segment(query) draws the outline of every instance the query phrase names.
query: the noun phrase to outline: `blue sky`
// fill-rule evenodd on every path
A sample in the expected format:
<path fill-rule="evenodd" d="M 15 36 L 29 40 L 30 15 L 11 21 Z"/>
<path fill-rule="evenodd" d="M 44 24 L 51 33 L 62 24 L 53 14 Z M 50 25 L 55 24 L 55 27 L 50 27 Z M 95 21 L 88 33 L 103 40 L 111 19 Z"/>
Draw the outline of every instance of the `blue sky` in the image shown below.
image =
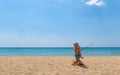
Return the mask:
<path fill-rule="evenodd" d="M 78 43 L 82 46 L 86 46 L 92 43 L 94 47 L 95 46 L 101 46 L 120 47 L 120 33 L 119 35 L 120 29 L 120 14 L 119 16 L 120 10 L 119 11 L 120 5 L 120 1 L 118 0 L 0 0 L 0 46 L 3 47 L 10 46 L 8 47 L 15 46 L 15 47 L 22 46 L 29 46 L 48 47 L 69 46 L 73 46 L 72 44 L 75 42 L 80 42 Z"/>

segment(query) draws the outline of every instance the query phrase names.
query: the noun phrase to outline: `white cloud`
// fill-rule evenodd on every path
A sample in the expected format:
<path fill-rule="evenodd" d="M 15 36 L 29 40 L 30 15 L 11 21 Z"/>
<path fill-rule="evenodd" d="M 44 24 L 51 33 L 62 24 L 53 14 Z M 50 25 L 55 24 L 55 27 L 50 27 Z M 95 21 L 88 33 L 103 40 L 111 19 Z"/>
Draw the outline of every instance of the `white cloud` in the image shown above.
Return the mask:
<path fill-rule="evenodd" d="M 102 1 L 104 0 L 90 0 L 87 2 L 85 3 L 90 6 L 94 5 L 97 6 L 102 6 L 106 4 Z"/>

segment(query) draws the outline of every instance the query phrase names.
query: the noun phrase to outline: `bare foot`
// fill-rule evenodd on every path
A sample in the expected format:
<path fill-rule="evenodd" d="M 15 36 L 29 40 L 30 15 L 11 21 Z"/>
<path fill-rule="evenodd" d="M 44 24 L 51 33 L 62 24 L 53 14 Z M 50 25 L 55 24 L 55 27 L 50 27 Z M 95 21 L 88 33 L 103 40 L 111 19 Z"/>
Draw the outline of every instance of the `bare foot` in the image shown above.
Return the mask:
<path fill-rule="evenodd" d="M 74 65 L 77 64 L 76 61 L 72 61 L 74 62 L 70 65 Z"/>

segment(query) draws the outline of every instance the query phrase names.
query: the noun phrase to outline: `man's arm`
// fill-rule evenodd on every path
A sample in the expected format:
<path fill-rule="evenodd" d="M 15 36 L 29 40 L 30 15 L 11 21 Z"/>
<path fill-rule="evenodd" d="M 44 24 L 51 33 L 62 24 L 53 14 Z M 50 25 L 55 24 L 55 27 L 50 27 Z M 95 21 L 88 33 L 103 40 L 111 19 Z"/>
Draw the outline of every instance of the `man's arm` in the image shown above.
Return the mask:
<path fill-rule="evenodd" d="M 83 59 L 84 58 L 81 53 L 81 47 L 80 49 L 80 57 Z"/>
<path fill-rule="evenodd" d="M 82 59 L 85 57 L 81 56 Z"/>

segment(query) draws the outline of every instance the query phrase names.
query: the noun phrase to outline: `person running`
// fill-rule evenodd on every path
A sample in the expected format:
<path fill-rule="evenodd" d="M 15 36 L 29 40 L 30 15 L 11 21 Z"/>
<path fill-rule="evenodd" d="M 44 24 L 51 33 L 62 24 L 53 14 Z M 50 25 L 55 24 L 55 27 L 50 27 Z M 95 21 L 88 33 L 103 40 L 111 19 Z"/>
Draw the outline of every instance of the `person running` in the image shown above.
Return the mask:
<path fill-rule="evenodd" d="M 81 54 L 81 49 L 78 43 L 75 43 L 74 46 L 75 60 L 76 59 L 75 63 L 72 64 L 74 65 L 76 62 L 76 64 L 81 65 L 83 65 L 83 62 L 79 59 L 82 58 L 83 59 L 84 58 Z"/>

